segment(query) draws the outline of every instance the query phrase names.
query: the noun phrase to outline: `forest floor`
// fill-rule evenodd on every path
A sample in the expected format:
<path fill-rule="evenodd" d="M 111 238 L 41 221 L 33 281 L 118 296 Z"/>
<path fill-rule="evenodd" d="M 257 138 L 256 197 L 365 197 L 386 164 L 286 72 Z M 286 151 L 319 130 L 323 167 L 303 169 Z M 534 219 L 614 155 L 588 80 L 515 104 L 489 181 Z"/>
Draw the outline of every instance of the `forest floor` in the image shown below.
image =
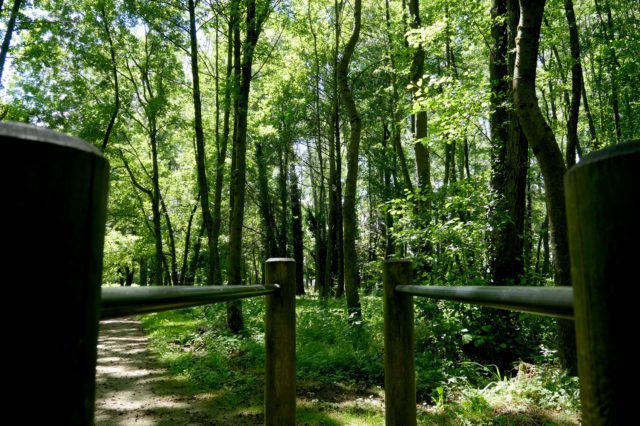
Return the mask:
<path fill-rule="evenodd" d="M 139 321 L 131 318 L 104 321 L 100 322 L 96 376 L 96 400 L 95 421 L 96 425 L 127 425 L 200 424 L 211 423 L 206 415 L 206 401 L 177 394 L 173 396 L 167 391 L 175 384 L 172 376 L 159 366 L 147 346 L 148 340 Z"/>
<path fill-rule="evenodd" d="M 187 384 L 176 379 L 175 375 L 162 368 L 148 348 L 148 339 L 140 322 L 133 318 L 104 321 L 100 323 L 96 377 L 96 393 L 95 424 L 99 426 L 127 425 L 258 425 L 264 422 L 263 414 L 250 409 L 245 411 L 227 410 L 220 406 L 219 397 L 215 392 L 208 394 L 193 392 Z M 383 399 L 380 391 L 337 384 L 315 383 L 298 383 L 298 411 L 322 402 L 334 408 L 370 410 L 382 411 Z M 339 424 L 327 418 L 322 424 L 334 425 Z"/>
<path fill-rule="evenodd" d="M 229 335 L 224 328 L 225 306 L 185 309 L 143 316 L 144 325 L 132 318 L 100 322 L 96 379 L 95 425 L 258 425 L 264 423 L 262 393 L 263 348 L 258 327 L 262 319 L 263 304 L 245 302 L 247 326 L 252 332 L 241 338 Z M 372 335 L 370 342 L 344 324 L 342 311 L 330 305 L 321 308 L 314 300 L 300 299 L 297 356 L 300 375 L 297 379 L 297 425 L 378 425 L 384 423 L 384 393 L 379 380 L 367 379 L 367 367 L 380 364 L 380 338 L 373 332 L 381 327 L 373 313 L 380 311 L 379 306 L 369 309 L 369 327 L 358 331 Z M 418 395 L 418 425 L 457 425 L 480 424 L 511 425 L 580 425 L 576 381 L 553 369 L 548 370 L 522 362 L 513 378 L 502 376 L 474 388 L 465 376 L 461 384 L 453 383 L 460 373 L 452 369 L 446 373 L 452 377 L 438 387 L 435 396 L 422 391 Z M 429 370 L 418 370 L 423 376 L 445 368 L 438 363 Z M 424 349 L 419 353 L 422 365 L 433 356 Z M 369 372 L 372 377 L 379 377 L 376 369 Z M 464 363 L 469 368 L 476 363 Z"/>

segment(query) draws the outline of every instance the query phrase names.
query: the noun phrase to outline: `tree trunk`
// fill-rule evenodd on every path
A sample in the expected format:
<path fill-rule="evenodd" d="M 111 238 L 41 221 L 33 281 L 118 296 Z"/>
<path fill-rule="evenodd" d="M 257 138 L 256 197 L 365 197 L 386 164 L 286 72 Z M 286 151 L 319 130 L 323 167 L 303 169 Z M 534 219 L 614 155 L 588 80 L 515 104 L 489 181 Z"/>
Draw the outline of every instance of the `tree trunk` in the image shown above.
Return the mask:
<path fill-rule="evenodd" d="M 341 161 L 340 102 L 340 96 L 338 88 L 338 68 L 339 44 L 341 31 L 340 20 L 340 13 L 343 2 L 334 1 L 335 23 L 334 27 L 335 37 L 333 60 L 332 102 L 331 134 L 330 141 L 330 179 L 329 183 L 330 191 L 330 234 L 327 238 L 327 262 L 326 267 L 328 272 L 327 277 L 330 289 L 335 286 L 335 297 L 339 299 L 344 293 L 343 228 L 343 223 L 340 205 L 342 198 L 342 189 L 341 178 L 342 172 Z M 331 237 L 331 244 L 328 243 Z"/>
<path fill-rule="evenodd" d="M 2 76 L 6 58 L 9 49 L 12 36 L 15 29 L 15 26 L 22 0 L 15 0 L 13 5 L 8 23 L 5 32 L 2 44 L 0 50 L 0 87 L 2 87 Z"/>
<path fill-rule="evenodd" d="M 232 76 L 233 70 L 233 46 L 235 42 L 234 28 L 237 26 L 237 15 L 229 16 L 228 32 L 227 63 L 223 103 L 223 123 L 222 138 L 217 144 L 216 177 L 215 183 L 214 208 L 212 221 L 213 227 L 213 257 L 214 283 L 216 285 L 222 285 L 222 277 L 220 264 L 219 243 L 219 238 L 222 219 L 221 214 L 222 190 L 224 183 L 225 162 L 227 154 L 227 149 L 230 131 L 231 96 L 233 84 Z"/>
<path fill-rule="evenodd" d="M 160 201 L 163 215 L 165 219 L 167 230 L 167 234 L 169 238 L 169 245 L 170 268 L 167 272 L 169 274 L 170 278 L 171 285 L 179 285 L 179 276 L 177 263 L 177 259 L 175 239 L 175 235 L 170 217 L 166 205 L 162 196 L 160 196 Z"/>
<path fill-rule="evenodd" d="M 336 243 L 334 238 L 332 241 L 332 225 L 331 210 L 329 214 L 329 233 L 326 232 L 327 218 L 325 203 L 325 174 L 321 133 L 320 104 L 320 64 L 318 52 L 317 36 L 311 16 L 311 2 L 308 1 L 308 21 L 311 34 L 313 38 L 314 71 L 314 131 L 315 145 L 318 164 L 318 170 L 317 191 L 314 196 L 315 220 L 316 218 L 315 237 L 316 243 L 315 252 L 316 284 L 320 297 L 324 298 L 328 296 L 331 284 L 331 274 L 330 267 L 332 260 L 332 245 Z M 332 190 L 331 173 L 333 153 L 330 145 L 329 150 L 330 173 L 329 182 L 329 204 L 331 209 L 331 195 Z"/>
<path fill-rule="evenodd" d="M 150 140 L 152 152 L 152 195 L 151 193 L 153 227 L 155 239 L 155 273 L 154 277 L 156 286 L 163 286 L 163 267 L 164 261 L 163 246 L 161 226 L 160 201 L 159 175 L 158 164 L 157 142 L 156 135 L 155 123 L 152 123 L 151 129 Z"/>
<path fill-rule="evenodd" d="M 354 50 L 359 38 L 361 23 L 361 0 L 355 0 L 353 9 L 354 22 L 352 34 L 344 49 L 343 54 L 338 64 L 338 83 L 341 97 L 350 122 L 350 139 L 347 154 L 347 175 L 343 205 L 344 247 L 345 291 L 347 302 L 347 308 L 350 320 L 361 316 L 361 309 L 358 291 L 358 259 L 356 247 L 357 223 L 357 217 L 356 210 L 359 149 L 361 132 L 361 120 L 348 83 L 348 70 Z"/>
<path fill-rule="evenodd" d="M 139 259 L 139 285 L 142 286 L 147 286 L 148 284 L 148 270 L 147 261 L 146 257 L 143 257 Z"/>
<path fill-rule="evenodd" d="M 397 75 L 398 71 L 396 67 L 395 56 L 393 50 L 390 13 L 389 8 L 389 0 L 385 0 L 385 10 L 387 37 L 387 41 L 388 45 L 387 50 L 391 64 L 392 104 L 390 113 L 393 118 L 391 121 L 391 140 L 399 162 L 405 186 L 413 194 L 414 190 L 409 173 L 403 148 L 401 144 L 401 134 L 400 125 L 402 121 L 402 109 L 400 105 L 400 97 L 398 91 Z"/>
<path fill-rule="evenodd" d="M 256 160 L 258 171 L 258 189 L 260 197 L 259 206 L 260 204 L 260 212 L 262 219 L 262 223 L 264 231 L 264 241 L 267 258 L 276 257 L 283 257 L 284 253 L 280 254 L 275 232 L 276 226 L 271 204 L 271 197 L 269 193 L 266 161 L 261 143 L 257 138 L 255 144 L 256 156 Z"/>
<path fill-rule="evenodd" d="M 514 100 L 521 126 L 540 165 L 545 184 L 555 272 L 555 285 L 560 286 L 571 286 L 571 281 L 563 180 L 563 175 L 566 170 L 561 153 L 551 129 L 545 121 L 538 104 L 535 89 L 536 68 L 540 29 L 545 1 L 532 2 L 520 0 L 521 8 L 516 50 L 516 61 L 513 82 Z M 563 366 L 575 373 L 576 367 L 575 333 L 572 322 L 558 320 L 559 352 Z"/>
<path fill-rule="evenodd" d="M 565 13 L 569 28 L 570 48 L 572 63 L 571 69 L 572 77 L 571 102 L 569 116 L 567 123 L 567 134 L 566 161 L 567 167 L 573 166 L 576 162 L 576 152 L 578 148 L 578 137 L 577 130 L 582 90 L 582 69 L 580 59 L 580 50 L 578 30 L 572 0 L 565 0 L 564 5 Z"/>
<path fill-rule="evenodd" d="M 201 224 L 199 230 L 194 246 L 193 254 L 190 261 L 187 274 L 185 278 L 185 285 L 194 285 L 197 268 L 199 262 L 202 239 L 205 233 L 204 224 Z"/>
<path fill-rule="evenodd" d="M 303 274 L 304 261 L 303 254 L 303 240 L 302 221 L 301 198 L 300 190 L 298 184 L 298 176 L 295 169 L 295 162 L 292 160 L 290 175 L 290 188 L 291 204 L 292 224 L 293 246 L 293 254 L 296 264 L 296 294 L 300 295 L 305 293 L 304 287 Z"/>
<path fill-rule="evenodd" d="M 190 53 L 193 90 L 192 89 L 194 113 L 194 127 L 196 139 L 196 163 L 198 184 L 200 191 L 203 221 L 206 231 L 208 239 L 209 267 L 207 273 L 206 285 L 213 285 L 214 281 L 214 267 L 215 263 L 214 256 L 216 255 L 213 244 L 215 238 L 213 230 L 213 222 L 209 198 L 209 186 L 206 171 L 206 158 L 202 116 L 198 61 L 198 47 L 195 17 L 195 4 L 194 0 L 188 0 L 189 13 Z"/>
<path fill-rule="evenodd" d="M 515 44 L 515 30 L 517 26 L 518 9 L 516 0 L 499 0 L 493 2 L 492 13 L 493 20 L 492 35 L 494 45 L 490 61 L 492 92 L 492 112 L 490 117 L 492 152 L 492 165 L 491 184 L 496 194 L 495 209 L 492 215 L 494 223 L 491 239 L 491 255 L 489 267 L 494 285 L 518 285 L 524 271 L 522 234 L 524 230 L 524 221 L 526 206 L 526 181 L 528 162 L 528 144 L 520 128 L 517 115 L 509 109 L 514 97 L 509 82 L 509 75 L 513 75 L 514 57 L 508 53 Z"/>
<path fill-rule="evenodd" d="M 228 277 L 229 285 L 242 285 L 242 267 L 243 263 L 242 250 L 242 235 L 244 219 L 244 212 L 246 181 L 246 154 L 247 120 L 249 101 L 250 85 L 252 77 L 252 66 L 254 54 L 254 50 L 258 40 L 262 24 L 266 16 L 256 16 L 256 0 L 248 0 L 246 7 L 246 38 L 243 45 L 243 52 L 240 70 L 240 84 L 238 90 L 238 98 L 236 114 L 237 120 L 237 128 L 234 134 L 235 169 L 232 187 L 233 197 L 233 203 L 231 207 L 231 215 L 229 245 L 229 256 Z M 227 318 L 228 326 L 233 333 L 239 333 L 243 327 L 243 323 L 240 302 L 228 303 Z M 237 0 L 234 0 L 236 11 L 238 6 Z"/>
<path fill-rule="evenodd" d="M 195 204 L 190 214 L 187 226 L 187 231 L 186 231 L 184 248 L 183 252 L 183 256 L 182 265 L 180 269 L 180 277 L 177 285 L 186 285 L 186 280 L 188 265 L 188 259 L 189 249 L 191 238 L 191 234 L 194 216 L 198 208 L 200 199 L 198 195 Z"/>
<path fill-rule="evenodd" d="M 109 46 L 111 61 L 112 73 L 112 77 L 114 81 L 114 96 L 115 94 L 114 106 L 112 114 L 103 138 L 101 149 L 104 152 L 108 144 L 108 142 L 120 109 L 120 98 L 119 89 L 118 74 L 115 50 L 109 27 L 104 6 L 100 10 L 103 21 L 103 23 Z"/>
<path fill-rule="evenodd" d="M 281 257 L 287 257 L 288 218 L 288 198 L 289 197 L 287 185 L 288 181 L 288 158 L 289 152 L 288 141 L 284 141 L 285 146 L 281 146 L 279 162 L 279 186 L 281 209 L 278 239 L 278 251 Z"/>
<path fill-rule="evenodd" d="M 615 144 L 620 143 L 622 138 L 620 121 L 619 106 L 619 97 L 617 81 L 617 73 L 620 66 L 613 44 L 615 31 L 613 27 L 613 22 L 610 7 L 608 1 L 605 1 L 605 12 L 607 16 L 606 23 L 603 17 L 603 11 L 598 0 L 595 0 L 595 5 L 604 35 L 607 54 L 606 63 L 611 84 L 611 102 L 614 121 L 615 139 Z"/>
<path fill-rule="evenodd" d="M 422 213 L 428 224 L 431 207 L 431 202 L 429 197 L 431 193 L 429 149 L 426 144 L 427 130 L 427 116 L 426 111 L 421 110 L 413 115 L 414 125 L 414 137 L 415 157 L 418 182 L 418 186 L 421 190 L 423 195 L 428 197 L 423 209 Z M 415 104 L 417 97 L 418 82 L 422 79 L 424 72 L 425 53 L 421 44 L 414 51 L 410 72 L 410 76 L 412 85 L 412 99 Z M 421 22 L 419 11 L 419 0 L 410 0 L 409 4 L 410 22 L 411 29 L 416 30 L 420 28 Z"/>

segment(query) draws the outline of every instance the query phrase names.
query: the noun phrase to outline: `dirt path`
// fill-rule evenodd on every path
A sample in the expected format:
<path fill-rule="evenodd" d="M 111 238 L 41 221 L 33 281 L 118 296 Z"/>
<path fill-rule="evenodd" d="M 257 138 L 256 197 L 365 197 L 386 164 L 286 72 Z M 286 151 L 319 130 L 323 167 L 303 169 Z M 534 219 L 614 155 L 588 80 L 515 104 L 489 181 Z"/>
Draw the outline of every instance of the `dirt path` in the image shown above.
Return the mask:
<path fill-rule="evenodd" d="M 147 341 L 139 321 L 129 318 L 105 321 L 100 323 L 96 377 L 96 400 L 95 421 L 96 425 L 152 425 L 175 424 L 189 425 L 212 424 L 203 411 L 198 410 L 201 402 L 195 398 L 167 395 L 166 389 L 171 388 L 173 379 L 164 370 L 160 369 L 147 348 Z"/>

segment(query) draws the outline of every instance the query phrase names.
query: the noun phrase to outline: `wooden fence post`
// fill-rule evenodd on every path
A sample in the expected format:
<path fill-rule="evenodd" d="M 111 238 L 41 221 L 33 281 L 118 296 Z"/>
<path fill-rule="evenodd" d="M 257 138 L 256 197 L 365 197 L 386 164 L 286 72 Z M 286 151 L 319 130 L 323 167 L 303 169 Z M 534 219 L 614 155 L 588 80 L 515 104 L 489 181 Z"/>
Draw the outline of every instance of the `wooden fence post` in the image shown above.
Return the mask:
<path fill-rule="evenodd" d="M 85 425 L 94 423 L 95 373 L 106 199 L 109 173 L 108 163 L 96 148 L 79 139 L 30 125 L 5 122 L 0 124 L 0 147 L 3 161 L 0 170 L 0 181 L 3 187 L 1 217 L 4 252 L 2 262 L 3 301 L 19 310 L 3 309 L 2 325 L 5 342 L 13 344 L 5 384 L 9 390 L 4 405 L 22 413 L 27 422 L 37 424 L 57 422 L 68 425 Z M 25 410 L 17 408 L 27 400 L 34 404 Z M 37 394 L 35 399 L 28 397 Z"/>
<path fill-rule="evenodd" d="M 385 392 L 385 421 L 387 426 L 410 426 L 416 424 L 416 400 L 415 377 L 414 332 L 413 296 L 395 292 L 395 285 L 412 285 L 412 265 L 410 260 L 406 259 L 399 260 L 386 260 L 383 265 L 384 340 Z"/>
<path fill-rule="evenodd" d="M 634 343 L 638 325 L 638 301 L 640 297 L 637 266 L 640 259 L 640 214 L 638 208 L 640 201 L 640 141 L 617 145 L 590 154 L 565 175 L 565 187 L 574 299 L 574 309 L 582 406 L 582 419 L 585 424 L 623 424 L 637 417 L 637 396 L 627 387 L 640 377 L 634 362 L 638 355 Z"/>
<path fill-rule="evenodd" d="M 277 284 L 281 287 L 277 293 L 266 296 L 265 328 L 265 390 L 264 395 L 265 417 L 265 425 L 281 426 L 288 425 L 295 425 L 296 415 L 296 399 L 295 378 L 296 374 L 295 337 L 295 299 L 296 283 L 295 279 L 296 267 L 294 259 L 284 258 L 271 258 L 266 261 L 265 268 L 265 278 L 266 284 Z"/>

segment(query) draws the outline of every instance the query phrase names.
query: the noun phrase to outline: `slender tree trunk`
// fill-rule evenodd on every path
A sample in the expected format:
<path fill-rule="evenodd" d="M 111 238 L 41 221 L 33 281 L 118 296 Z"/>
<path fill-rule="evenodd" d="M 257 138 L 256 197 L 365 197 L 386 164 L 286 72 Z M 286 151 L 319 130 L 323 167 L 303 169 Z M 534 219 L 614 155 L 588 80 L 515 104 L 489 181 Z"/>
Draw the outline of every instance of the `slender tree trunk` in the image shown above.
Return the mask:
<path fill-rule="evenodd" d="M 344 244 L 345 292 L 347 300 L 347 307 L 350 320 L 361 315 L 361 309 L 358 291 L 358 259 L 356 247 L 357 223 L 356 205 L 359 150 L 361 131 L 361 120 L 350 88 L 348 84 L 348 70 L 354 50 L 359 38 L 361 23 L 361 0 L 355 0 L 353 9 L 354 22 L 352 34 L 345 47 L 337 69 L 338 82 L 341 98 L 350 121 L 350 138 L 347 155 L 348 160 L 347 173 L 343 206 Z"/>
<path fill-rule="evenodd" d="M 532 2 L 520 0 L 521 8 L 516 50 L 516 62 L 513 81 L 514 100 L 521 126 L 531 146 L 541 168 L 545 185 L 555 271 L 555 282 L 557 286 L 571 286 L 571 282 L 564 194 L 563 177 L 566 170 L 560 151 L 551 128 L 546 123 L 538 105 L 535 89 L 535 83 L 540 29 L 545 1 Z M 576 363 L 575 333 L 571 321 L 558 321 L 559 339 L 559 354 L 564 367 L 575 373 Z"/>
<path fill-rule="evenodd" d="M 275 220 L 272 209 L 271 197 L 269 193 L 266 159 L 263 152 L 262 143 L 256 138 L 255 146 L 256 156 L 256 160 L 258 171 L 258 189 L 260 197 L 259 205 L 262 218 L 262 222 L 264 230 L 264 241 L 267 257 L 283 257 L 284 253 L 280 255 L 275 231 L 276 227 Z"/>
<path fill-rule="evenodd" d="M 582 99 L 586 116 L 588 121 L 589 130 L 591 142 L 591 146 L 594 151 L 600 149 L 600 145 L 596 131 L 593 118 L 591 112 L 588 101 L 585 85 L 583 80 L 583 84 L 581 85 Z M 581 72 L 582 75 L 582 69 Z"/>
<path fill-rule="evenodd" d="M 147 286 L 148 284 L 148 270 L 147 261 L 146 257 L 143 257 L 139 259 L 139 285 L 142 286 Z"/>
<path fill-rule="evenodd" d="M 336 163 L 335 147 L 339 140 L 336 140 L 336 130 L 339 135 L 339 128 L 338 105 L 338 100 L 337 91 L 333 90 L 331 110 L 331 126 L 329 140 L 329 160 L 328 195 L 328 221 L 327 244 L 325 270 L 325 277 L 327 290 L 323 296 L 327 296 L 329 289 L 334 287 L 337 278 L 338 266 L 337 268 L 338 256 L 337 250 L 338 232 L 338 216 L 339 214 L 336 185 L 340 182 L 336 183 Z M 333 81 L 332 89 L 335 89 L 337 81 Z M 334 62 L 334 80 L 335 80 L 335 67 L 338 58 Z"/>
<path fill-rule="evenodd" d="M 151 198 L 152 204 L 152 213 L 153 227 L 155 239 L 155 286 L 162 286 L 164 257 L 163 250 L 162 234 L 161 227 L 160 200 L 159 178 L 157 144 L 155 123 L 153 123 L 150 138 L 152 153 L 152 194 Z"/>
<path fill-rule="evenodd" d="M 571 102 L 569 117 L 567 123 L 567 135 L 566 158 L 567 167 L 571 167 L 576 163 L 575 158 L 579 143 L 578 138 L 577 130 L 583 81 L 582 80 L 582 70 L 580 58 L 580 52 L 579 37 L 572 0 L 565 0 L 564 5 L 565 13 L 569 28 L 570 48 L 572 63 L 571 69 L 572 77 Z"/>
<path fill-rule="evenodd" d="M 342 172 L 341 139 L 340 95 L 338 87 L 338 70 L 339 46 L 341 30 L 340 19 L 343 3 L 334 0 L 334 11 L 335 15 L 334 34 L 335 41 L 332 62 L 333 75 L 332 88 L 332 111 L 331 126 L 332 140 L 330 167 L 333 166 L 333 173 L 330 169 L 330 188 L 333 192 L 331 200 L 333 204 L 330 215 L 333 225 L 332 242 L 327 244 L 327 261 L 326 268 L 331 271 L 328 275 L 329 285 L 332 289 L 335 284 L 335 297 L 340 298 L 344 293 L 344 268 L 343 245 L 343 219 L 340 206 L 342 199 L 342 185 L 341 180 Z"/>
<path fill-rule="evenodd" d="M 15 0 L 13 5 L 8 23 L 5 32 L 2 44 L 0 48 L 0 87 L 2 87 L 2 77 L 6 58 L 10 45 L 15 26 L 22 0 Z"/>
<path fill-rule="evenodd" d="M 391 183 L 391 173 L 389 165 L 394 163 L 390 160 L 395 155 L 393 148 L 389 149 L 387 145 L 392 135 L 388 128 L 388 123 L 385 121 L 383 125 L 383 133 L 382 144 L 386 160 L 383 169 L 384 198 L 388 203 L 393 197 L 393 189 Z M 390 212 L 387 210 L 384 217 L 384 225 L 383 229 L 385 245 L 384 251 L 386 259 L 392 257 L 395 251 L 395 245 L 391 230 L 393 226 L 393 217 Z"/>
<path fill-rule="evenodd" d="M 280 232 L 278 236 L 279 244 L 278 250 L 282 257 L 286 257 L 287 255 L 288 213 L 288 190 L 287 186 L 288 180 L 288 164 L 289 146 L 283 146 L 280 151 L 279 178 L 279 186 L 281 210 L 280 213 L 280 222 L 279 226 Z M 285 145 L 288 145 L 288 142 L 284 142 Z"/>
<path fill-rule="evenodd" d="M 200 193 L 203 219 L 208 239 L 209 267 L 207 273 L 206 285 L 214 285 L 214 275 L 215 257 L 214 242 L 215 238 L 214 234 L 212 213 L 211 213 L 209 197 L 209 186 L 206 171 L 206 159 L 204 135 L 202 117 L 202 110 L 199 78 L 198 55 L 198 47 L 195 17 L 195 4 L 194 0 L 188 0 L 190 23 L 189 29 L 190 37 L 190 47 L 192 79 L 193 88 L 192 92 L 194 111 L 194 127 L 196 138 L 196 160 L 198 184 L 200 189 Z"/>
<path fill-rule="evenodd" d="M 116 54 L 106 14 L 104 6 L 100 11 L 102 17 L 103 23 L 109 46 L 111 60 L 112 76 L 114 84 L 114 95 L 115 97 L 113 111 L 106 129 L 102 144 L 101 149 L 104 152 L 108 144 L 108 142 L 120 109 L 120 98 Z"/>
<path fill-rule="evenodd" d="M 429 222 L 431 206 L 430 196 L 431 192 L 429 151 L 426 144 L 427 130 L 427 114 L 425 110 L 421 110 L 413 115 L 414 127 L 414 137 L 415 157 L 418 182 L 418 186 L 421 190 L 423 195 L 428 197 L 421 213 L 427 223 Z M 417 101 L 417 95 L 418 83 L 422 79 L 424 72 L 425 53 L 423 48 L 420 44 L 414 51 L 410 72 L 410 76 L 412 85 L 412 99 L 414 103 Z M 411 29 L 416 30 L 420 28 L 421 24 L 421 20 L 419 10 L 419 0 L 409 0 L 410 25 Z"/>
<path fill-rule="evenodd" d="M 233 203 L 231 207 L 231 214 L 229 248 L 229 259 L 228 280 L 230 285 L 242 285 L 242 268 L 243 264 L 242 249 L 242 233 L 243 229 L 246 181 L 246 155 L 247 121 L 249 98 L 254 50 L 258 40 L 262 24 L 266 16 L 256 16 L 256 0 L 248 0 L 246 7 L 246 34 L 240 70 L 240 84 L 238 90 L 238 100 L 236 113 L 237 121 L 237 129 L 234 133 L 234 144 L 235 166 L 232 191 L 233 195 Z M 230 330 L 238 334 L 243 327 L 243 323 L 240 303 L 228 303 L 227 322 Z M 237 0 L 233 1 L 237 8 Z"/>
<path fill-rule="evenodd" d="M 337 256 L 338 278 L 335 297 L 338 298 L 344 294 L 345 286 L 345 273 L 344 250 L 344 219 L 340 211 L 339 203 L 343 198 L 343 191 L 341 179 L 342 173 L 342 158 L 341 147 L 342 145 L 340 141 L 341 135 L 339 131 L 339 125 L 336 129 L 337 143 L 335 144 L 336 172 L 336 181 L 335 185 L 336 193 L 336 202 L 338 205 L 338 211 L 336 216 L 337 220 L 337 232 L 338 240 L 335 246 L 337 250 Z"/>
<path fill-rule="evenodd" d="M 200 252 L 202 243 L 202 239 L 205 231 L 204 224 L 201 224 L 199 228 L 198 235 L 195 242 L 194 247 L 193 254 L 190 261 L 187 274 L 185 278 L 185 285 L 194 285 L 195 278 L 200 256 Z"/>
<path fill-rule="evenodd" d="M 401 144 L 401 135 L 400 124 L 402 121 L 402 111 L 398 89 L 397 75 L 398 73 L 396 66 L 395 55 L 393 50 L 390 13 L 389 8 L 389 0 L 385 0 L 386 32 L 387 30 L 387 52 L 389 56 L 391 64 L 392 101 L 391 112 L 393 119 L 391 122 L 391 140 L 399 162 L 405 186 L 411 193 L 415 193 L 409 173 L 403 147 Z"/>
<path fill-rule="evenodd" d="M 167 229 L 167 234 L 169 238 L 169 245 L 168 243 L 169 250 L 170 264 L 170 268 L 167 272 L 170 279 L 171 285 L 179 285 L 179 276 L 177 264 L 177 259 L 175 239 L 175 235 L 170 217 L 166 205 L 162 196 L 160 196 L 160 202 L 163 216 L 164 216 Z"/>
<path fill-rule="evenodd" d="M 190 214 L 187 226 L 187 229 L 185 237 L 185 244 L 184 248 L 183 253 L 182 265 L 180 269 L 180 275 L 178 285 L 186 285 L 186 280 L 188 265 L 188 259 L 193 219 L 198 208 L 199 204 L 200 197 L 198 196 L 195 204 Z"/>
<path fill-rule="evenodd" d="M 329 216 L 329 233 L 326 232 L 327 218 L 325 204 L 325 174 L 321 132 L 320 107 L 320 64 L 318 52 L 317 35 L 311 15 L 311 2 L 308 1 L 308 24 L 313 39 L 314 69 L 314 132 L 316 153 L 318 162 L 318 170 L 317 191 L 314 204 L 316 224 L 315 231 L 315 238 L 316 242 L 315 251 L 316 285 L 319 290 L 319 295 L 324 298 L 328 296 L 331 284 L 331 278 L 330 263 L 332 259 L 332 245 L 336 240 L 331 240 L 332 224 Z M 331 193 L 331 180 L 329 184 L 329 194 Z M 330 148 L 330 163 L 333 156 Z M 329 195 L 329 205 L 331 200 Z"/>
<path fill-rule="evenodd" d="M 291 211 L 292 217 L 293 255 L 296 262 L 296 294 L 300 295 L 305 293 L 303 277 L 303 267 L 304 265 L 302 219 L 301 198 L 300 190 L 298 184 L 298 176 L 295 169 L 295 161 L 291 161 L 290 180 Z"/>
<path fill-rule="evenodd" d="M 615 139 L 616 144 L 621 142 L 622 137 L 620 120 L 618 82 L 617 74 L 620 66 L 613 44 L 615 33 L 609 2 L 605 0 L 604 4 L 607 17 L 606 22 L 603 16 L 603 11 L 601 6 L 599 0 L 595 0 L 595 4 L 605 37 L 607 41 L 606 46 L 607 54 L 606 63 L 611 84 L 611 102 L 614 121 Z"/>
<path fill-rule="evenodd" d="M 222 191 L 224 183 L 225 162 L 227 154 L 227 149 L 230 131 L 231 96 L 233 84 L 233 46 L 235 42 L 234 29 L 237 24 L 237 15 L 229 16 L 228 33 L 227 58 L 223 103 L 223 124 L 222 137 L 217 144 L 218 149 L 217 152 L 215 188 L 212 223 L 213 227 L 213 255 L 214 285 L 222 285 L 222 277 L 220 264 L 219 243 L 220 230 L 222 220 L 221 213 Z M 217 45 L 217 35 L 216 37 L 216 47 Z"/>

